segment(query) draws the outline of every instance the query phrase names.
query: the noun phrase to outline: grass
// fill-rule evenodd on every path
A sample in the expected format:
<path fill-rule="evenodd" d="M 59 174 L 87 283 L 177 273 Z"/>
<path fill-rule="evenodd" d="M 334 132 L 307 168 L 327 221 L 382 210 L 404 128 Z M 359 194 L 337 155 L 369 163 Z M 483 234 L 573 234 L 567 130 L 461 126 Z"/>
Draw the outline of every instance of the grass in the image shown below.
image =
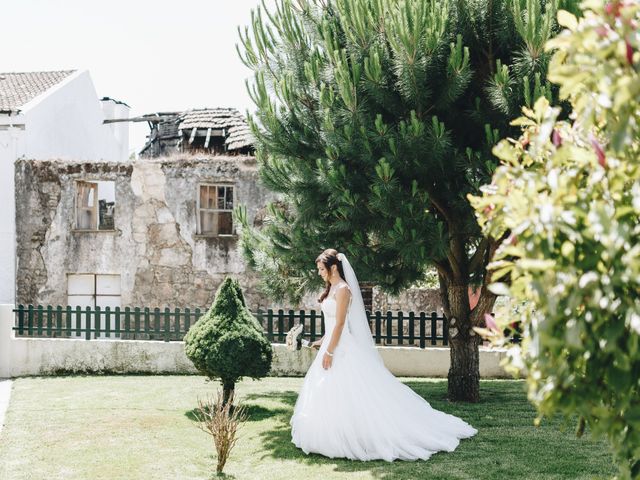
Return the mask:
<path fill-rule="evenodd" d="M 73 376 L 21 378 L 15 381 L 5 426 L 0 435 L 0 480 L 38 479 L 128 479 L 216 479 L 214 450 L 210 437 L 195 427 L 193 413 L 197 399 L 215 391 L 218 386 L 196 376 Z M 446 381 L 424 379 L 402 379 L 436 408 L 461 417 L 480 430 L 476 437 L 463 441 L 454 453 L 437 453 L 429 461 L 409 462 L 354 462 L 304 454 L 290 442 L 289 421 L 302 378 L 269 378 L 259 382 L 243 381 L 236 390 L 248 408 L 249 420 L 241 430 L 242 435 L 225 468 L 225 479 L 389 479 L 586 479 L 611 477 L 615 472 L 607 446 L 588 437 L 576 438 L 571 427 L 564 429 L 559 421 L 546 421 L 539 427 L 533 427 L 534 412 L 523 394 L 524 384 L 518 381 L 483 381 L 481 386 L 482 402 L 478 404 L 452 404 L 446 401 Z"/>

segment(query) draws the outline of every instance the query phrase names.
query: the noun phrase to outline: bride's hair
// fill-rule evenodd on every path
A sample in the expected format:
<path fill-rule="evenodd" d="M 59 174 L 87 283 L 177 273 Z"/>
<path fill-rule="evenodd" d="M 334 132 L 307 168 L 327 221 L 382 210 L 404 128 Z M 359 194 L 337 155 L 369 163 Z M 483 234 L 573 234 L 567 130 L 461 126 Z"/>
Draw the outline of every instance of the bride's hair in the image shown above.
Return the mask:
<path fill-rule="evenodd" d="M 342 263 L 337 257 L 338 251 L 334 249 L 326 249 L 316 258 L 315 263 L 321 262 L 324 265 L 328 272 L 330 272 L 333 265 L 337 265 L 338 272 L 341 278 L 346 281 L 345 276 L 343 269 Z M 318 299 L 320 303 L 328 296 L 331 286 L 330 282 L 326 282 L 325 289 L 321 295 Z"/>

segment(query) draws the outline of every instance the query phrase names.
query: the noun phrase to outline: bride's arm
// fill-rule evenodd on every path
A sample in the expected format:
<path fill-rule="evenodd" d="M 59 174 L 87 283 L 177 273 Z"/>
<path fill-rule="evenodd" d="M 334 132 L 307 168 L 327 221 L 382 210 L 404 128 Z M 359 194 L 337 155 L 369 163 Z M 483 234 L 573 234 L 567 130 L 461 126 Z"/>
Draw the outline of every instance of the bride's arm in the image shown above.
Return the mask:
<path fill-rule="evenodd" d="M 348 288 L 342 286 L 336 293 L 336 324 L 333 330 L 329 344 L 328 344 L 326 352 L 333 354 L 339 342 L 345 323 L 347 310 L 351 294 Z M 323 360 L 323 368 L 329 368 L 331 364 L 332 356 L 325 353 Z"/>

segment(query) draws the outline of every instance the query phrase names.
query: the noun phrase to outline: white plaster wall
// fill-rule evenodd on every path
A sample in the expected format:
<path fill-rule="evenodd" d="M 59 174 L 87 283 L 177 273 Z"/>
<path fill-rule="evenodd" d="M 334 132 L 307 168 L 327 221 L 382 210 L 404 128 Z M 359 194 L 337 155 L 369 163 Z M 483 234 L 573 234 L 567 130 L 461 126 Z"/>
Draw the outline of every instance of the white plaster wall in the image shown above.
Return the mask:
<path fill-rule="evenodd" d="M 5 130 L 0 130 L 0 204 L 3 208 L 0 208 L 0 303 L 11 303 L 15 301 L 15 240 L 16 236 L 15 223 L 15 209 L 14 160 L 24 153 L 25 143 L 25 131 L 10 127 Z M 6 124 L 12 122 L 19 123 L 23 120 L 18 117 L 0 116 L 0 124 Z"/>
<path fill-rule="evenodd" d="M 47 375 L 67 372 L 181 374 L 197 373 L 191 361 L 184 355 L 184 342 L 137 341 L 62 339 L 30 339 L 18 338 L 12 340 L 10 377 L 34 375 Z M 449 350 L 442 348 L 378 347 L 387 368 L 396 376 L 411 377 L 446 377 L 449 369 Z M 297 352 L 289 352 L 283 344 L 274 344 L 274 357 L 270 376 L 304 376 L 317 353 L 308 349 Z M 484 349 L 480 354 L 481 374 L 482 378 L 504 378 L 509 377 L 499 365 L 500 359 L 504 357 L 504 351 L 492 351 Z"/>
<path fill-rule="evenodd" d="M 198 373 L 184 353 L 183 342 L 127 341 L 93 340 L 89 341 L 78 339 L 26 339 L 18 338 L 13 340 L 11 348 L 11 377 L 34 375 L 49 375 L 64 372 L 105 373 L 150 373 L 154 374 L 165 373 Z"/>
<path fill-rule="evenodd" d="M 11 358 L 13 341 L 15 336 L 12 327 L 14 323 L 13 304 L 8 304 L 0 304 L 0 378 L 9 378 L 12 374 L 12 367 L 13 363 Z"/>
<path fill-rule="evenodd" d="M 111 132 L 118 146 L 118 157 L 123 161 L 127 160 L 129 155 L 129 122 L 118 122 L 105 125 Z M 100 101 L 104 117 L 104 119 L 118 119 L 129 118 L 130 108 L 126 105 L 117 102 L 111 99 Z"/>
<path fill-rule="evenodd" d="M 428 348 L 422 349 L 415 347 L 376 346 L 377 350 L 381 355 L 386 367 L 396 376 L 419 377 L 447 377 L 450 364 L 450 348 Z M 316 355 L 316 351 L 305 348 L 300 351 L 289 352 L 283 344 L 273 344 L 274 350 L 274 356 L 271 375 L 296 376 L 305 374 Z M 501 360 L 506 356 L 506 350 L 480 347 L 480 375 L 484 378 L 512 378 L 500 365 Z"/>
<path fill-rule="evenodd" d="M 105 118 L 101 104 L 88 71 L 80 71 L 71 75 L 54 87 L 22 108 L 25 119 L 26 146 L 25 157 L 32 159 L 48 159 L 52 158 L 94 161 L 127 161 L 126 150 L 121 149 L 120 142 L 116 139 L 112 127 L 102 124 Z"/>

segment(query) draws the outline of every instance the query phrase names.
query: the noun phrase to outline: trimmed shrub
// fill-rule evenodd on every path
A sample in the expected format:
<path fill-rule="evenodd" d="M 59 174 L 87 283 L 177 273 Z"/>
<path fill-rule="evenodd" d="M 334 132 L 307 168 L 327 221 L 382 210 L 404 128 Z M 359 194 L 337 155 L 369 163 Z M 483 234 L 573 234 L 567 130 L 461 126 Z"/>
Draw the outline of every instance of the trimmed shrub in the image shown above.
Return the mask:
<path fill-rule="evenodd" d="M 218 289 L 213 305 L 190 329 L 185 338 L 185 353 L 199 371 L 212 380 L 220 380 L 223 388 L 223 404 L 227 403 L 233 394 L 235 384 L 245 376 L 257 379 L 265 377 L 271 368 L 272 356 L 272 346 L 264 334 L 262 327 L 248 309 L 238 281 L 227 277 Z"/>

